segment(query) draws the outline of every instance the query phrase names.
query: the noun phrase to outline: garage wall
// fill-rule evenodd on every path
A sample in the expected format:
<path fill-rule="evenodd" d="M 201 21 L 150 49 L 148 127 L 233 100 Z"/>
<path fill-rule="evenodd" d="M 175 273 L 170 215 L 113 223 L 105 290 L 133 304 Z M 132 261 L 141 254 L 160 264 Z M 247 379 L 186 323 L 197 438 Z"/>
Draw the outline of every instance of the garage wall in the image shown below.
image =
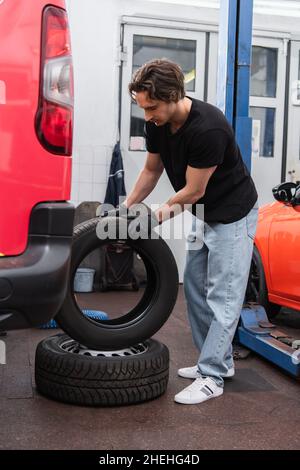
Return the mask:
<path fill-rule="evenodd" d="M 117 15 L 115 2 L 88 0 L 89 9 L 81 0 L 68 0 L 68 5 L 74 64 L 75 94 L 75 114 L 73 160 L 72 193 L 71 198 L 74 203 L 85 200 L 103 200 L 107 178 L 107 168 L 113 143 L 116 138 L 116 130 L 117 110 L 116 106 L 118 73 L 117 60 L 117 48 L 112 45 L 118 44 L 118 28 L 114 19 Z M 106 3 L 106 8 L 102 7 Z"/>

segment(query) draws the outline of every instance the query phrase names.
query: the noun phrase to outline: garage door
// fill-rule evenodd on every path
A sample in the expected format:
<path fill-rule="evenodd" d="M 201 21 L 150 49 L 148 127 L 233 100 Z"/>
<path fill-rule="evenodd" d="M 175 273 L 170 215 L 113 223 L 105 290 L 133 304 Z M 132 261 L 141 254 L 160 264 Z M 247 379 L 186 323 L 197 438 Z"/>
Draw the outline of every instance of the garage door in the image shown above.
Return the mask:
<path fill-rule="evenodd" d="M 251 172 L 259 193 L 259 201 L 260 205 L 273 201 L 272 192 L 272 188 L 281 182 L 283 134 L 285 89 L 285 80 L 287 49 L 285 40 L 279 39 L 260 38 L 256 37 L 253 41 L 251 76 L 250 103 L 250 115 L 253 119 L 253 142 L 252 165 Z"/>
<path fill-rule="evenodd" d="M 146 158 L 145 141 L 143 136 L 144 120 L 144 113 L 130 98 L 127 88 L 133 74 L 141 65 L 154 58 L 167 58 L 180 64 L 184 73 L 187 95 L 203 100 L 204 93 L 206 33 L 199 31 L 178 30 L 171 28 L 151 27 L 135 25 L 125 25 L 123 47 L 126 51 L 126 58 L 123 64 L 122 85 L 121 141 L 125 173 L 125 182 L 128 193 L 131 189 L 140 171 L 143 167 Z M 182 281 L 185 253 L 185 239 L 180 239 L 182 231 L 181 216 L 174 220 L 175 234 L 167 241 L 175 256 L 179 270 L 180 281 Z M 159 205 L 166 201 L 174 192 L 165 174 L 163 174 L 157 187 L 150 196 L 146 199 L 145 203 Z M 185 215 L 189 219 L 190 213 Z"/>

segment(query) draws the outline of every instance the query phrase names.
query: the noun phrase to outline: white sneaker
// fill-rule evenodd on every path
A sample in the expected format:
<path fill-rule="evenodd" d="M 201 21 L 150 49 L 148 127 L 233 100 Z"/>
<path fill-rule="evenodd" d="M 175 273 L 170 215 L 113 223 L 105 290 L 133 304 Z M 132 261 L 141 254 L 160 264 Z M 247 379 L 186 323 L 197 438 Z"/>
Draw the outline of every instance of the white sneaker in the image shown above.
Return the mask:
<path fill-rule="evenodd" d="M 184 368 L 182 368 L 178 370 L 178 375 L 181 377 L 185 378 L 194 379 L 201 378 L 202 376 L 200 372 L 198 371 L 198 367 L 197 365 L 195 366 Z M 230 378 L 234 376 L 235 374 L 235 370 L 233 366 L 232 368 L 228 369 L 227 373 L 222 377 L 226 378 Z"/>
<path fill-rule="evenodd" d="M 183 404 L 196 404 L 201 403 L 215 397 L 221 396 L 223 393 L 223 387 L 218 386 L 214 380 L 209 377 L 205 378 L 198 378 L 190 385 L 174 396 L 174 401 Z"/>
<path fill-rule="evenodd" d="M 234 376 L 235 374 L 235 368 L 233 367 L 229 369 L 228 369 L 227 373 L 222 377 L 224 378 L 230 378 Z"/>
<path fill-rule="evenodd" d="M 198 367 L 197 365 L 195 366 L 178 369 L 178 376 L 185 378 L 191 379 L 195 379 L 200 378 L 202 377 L 200 372 L 198 371 Z"/>

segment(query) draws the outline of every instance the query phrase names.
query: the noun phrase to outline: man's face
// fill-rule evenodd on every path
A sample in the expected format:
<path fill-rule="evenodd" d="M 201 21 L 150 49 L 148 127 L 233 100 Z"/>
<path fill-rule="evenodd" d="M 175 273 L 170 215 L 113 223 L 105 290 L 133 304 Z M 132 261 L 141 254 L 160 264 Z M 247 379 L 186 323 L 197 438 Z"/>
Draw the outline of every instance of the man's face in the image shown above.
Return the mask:
<path fill-rule="evenodd" d="M 169 103 L 159 100 L 152 100 L 149 98 L 148 91 L 144 91 L 136 93 L 135 98 L 136 102 L 140 108 L 144 109 L 145 117 L 145 121 L 150 121 L 154 123 L 158 126 L 161 126 L 169 122 L 173 115 L 176 109 L 176 103 L 173 102 Z"/>

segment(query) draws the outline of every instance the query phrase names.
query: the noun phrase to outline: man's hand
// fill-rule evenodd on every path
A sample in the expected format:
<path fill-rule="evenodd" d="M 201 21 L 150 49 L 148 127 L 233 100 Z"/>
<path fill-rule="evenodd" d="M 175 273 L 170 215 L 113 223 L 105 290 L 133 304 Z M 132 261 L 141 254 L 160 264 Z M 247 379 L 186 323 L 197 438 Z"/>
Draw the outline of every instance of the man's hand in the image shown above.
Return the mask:
<path fill-rule="evenodd" d="M 149 208 L 145 205 L 142 205 L 143 209 L 137 217 L 129 223 L 128 230 L 128 234 L 131 239 L 135 240 L 141 238 L 147 239 L 151 234 L 154 228 L 159 225 L 159 221 L 155 213 Z"/>
<path fill-rule="evenodd" d="M 100 217 L 127 217 L 128 215 L 129 210 L 125 204 L 121 203 L 120 205 L 115 208 L 108 211 L 105 211 L 104 209 L 103 214 L 101 211 Z"/>

